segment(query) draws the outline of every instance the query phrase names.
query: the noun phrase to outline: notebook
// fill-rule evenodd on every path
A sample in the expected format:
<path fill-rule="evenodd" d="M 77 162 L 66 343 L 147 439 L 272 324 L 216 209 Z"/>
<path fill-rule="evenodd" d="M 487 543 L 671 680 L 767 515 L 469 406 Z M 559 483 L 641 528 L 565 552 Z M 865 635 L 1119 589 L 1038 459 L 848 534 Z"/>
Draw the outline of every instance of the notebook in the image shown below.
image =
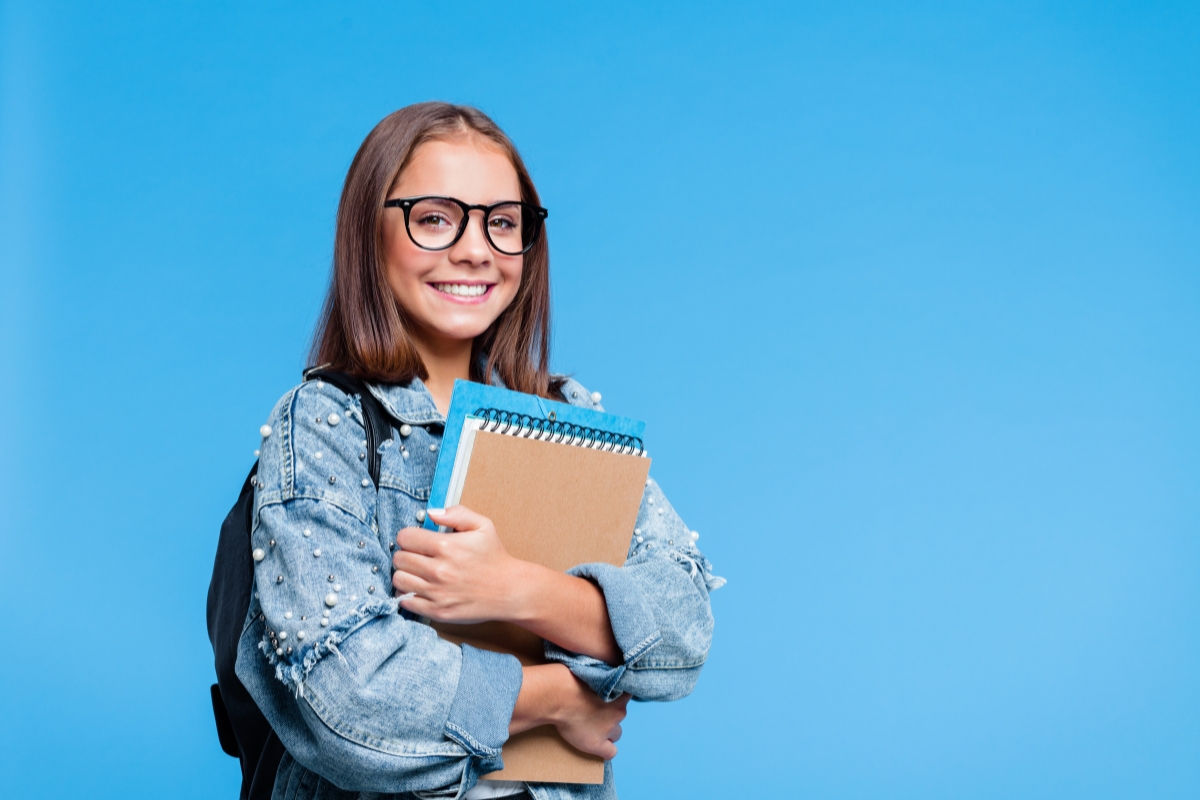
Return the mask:
<path fill-rule="evenodd" d="M 622 566 L 628 551 L 650 465 L 642 444 L 643 422 L 481 384 L 456 381 L 429 503 L 434 508 L 462 504 L 491 519 L 508 553 L 562 572 L 580 563 L 601 562 Z M 503 749 L 504 769 L 482 777 L 491 779 L 544 782 L 603 783 L 603 759 L 580 752 L 560 738 L 554 726 L 544 726 L 510 737 Z M 545 663 L 542 639 L 513 624 L 492 622 L 473 625 L 431 624 L 444 639 L 517 656 L 524 666 Z M 424 526 L 438 528 L 430 519 Z"/>

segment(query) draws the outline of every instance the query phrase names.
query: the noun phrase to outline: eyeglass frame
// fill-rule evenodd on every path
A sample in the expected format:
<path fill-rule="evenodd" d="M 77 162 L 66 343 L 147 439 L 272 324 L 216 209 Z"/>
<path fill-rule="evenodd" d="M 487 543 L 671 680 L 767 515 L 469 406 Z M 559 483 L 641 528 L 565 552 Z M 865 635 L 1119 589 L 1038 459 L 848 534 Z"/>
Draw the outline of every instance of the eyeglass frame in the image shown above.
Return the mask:
<path fill-rule="evenodd" d="M 490 247 L 498 253 L 511 256 L 522 255 L 530 250 L 537 242 L 548 214 L 548 209 L 521 201 L 502 201 L 488 205 L 478 204 L 468 204 L 456 198 L 447 196 L 428 195 L 408 198 L 397 198 L 386 200 L 383 204 L 385 208 L 394 207 L 403 209 L 406 233 L 415 246 L 427 251 L 439 251 L 449 249 L 460 241 L 469 224 L 471 211 L 480 209 L 483 213 L 483 233 Z M 426 200 L 440 200 L 455 203 L 464 213 L 456 235 L 448 244 L 438 247 L 428 247 L 419 243 L 411 232 L 409 217 L 412 207 L 417 203 Z M 528 244 L 520 252 L 513 253 L 502 250 L 496 245 L 487 229 L 487 221 L 492 210 L 504 206 L 515 204 L 521 206 L 523 211 L 533 211 L 531 218 L 537 225 Z"/>

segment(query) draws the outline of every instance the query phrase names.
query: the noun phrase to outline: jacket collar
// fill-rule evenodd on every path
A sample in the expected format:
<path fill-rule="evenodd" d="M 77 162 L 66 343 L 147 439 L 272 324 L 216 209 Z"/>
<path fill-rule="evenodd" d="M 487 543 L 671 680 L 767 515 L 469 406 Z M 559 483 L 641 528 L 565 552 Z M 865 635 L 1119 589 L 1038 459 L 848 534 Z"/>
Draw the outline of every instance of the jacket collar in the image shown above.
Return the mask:
<path fill-rule="evenodd" d="M 414 377 L 408 385 L 386 384 L 368 384 L 368 388 L 390 414 L 401 421 L 413 425 L 424 425 L 435 423 L 444 425 L 445 417 L 438 411 L 430 393 L 419 378 Z"/>

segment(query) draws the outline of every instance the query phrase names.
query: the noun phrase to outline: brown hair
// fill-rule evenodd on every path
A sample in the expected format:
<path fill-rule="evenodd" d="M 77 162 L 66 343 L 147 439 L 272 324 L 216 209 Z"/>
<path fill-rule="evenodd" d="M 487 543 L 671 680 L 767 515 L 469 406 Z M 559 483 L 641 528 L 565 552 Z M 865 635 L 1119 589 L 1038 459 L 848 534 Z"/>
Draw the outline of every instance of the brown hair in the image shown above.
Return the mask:
<path fill-rule="evenodd" d="M 382 253 L 381 224 L 387 195 L 421 143 L 474 135 L 486 139 L 506 154 L 517 172 L 522 201 L 540 206 L 539 197 L 525 165 L 510 138 L 486 115 L 478 109 L 441 102 L 426 102 L 407 106 L 385 117 L 367 136 L 348 170 L 337 212 L 332 279 L 311 348 L 310 365 L 322 363 L 373 382 L 406 383 L 417 377 L 428 379 L 427 371 L 409 333 L 404 310 L 396 300 L 386 279 Z M 545 230 L 524 257 L 521 282 L 514 300 L 473 344 L 470 380 L 489 384 L 494 373 L 510 389 L 557 399 L 563 380 L 548 372 L 550 311 L 548 242 Z"/>

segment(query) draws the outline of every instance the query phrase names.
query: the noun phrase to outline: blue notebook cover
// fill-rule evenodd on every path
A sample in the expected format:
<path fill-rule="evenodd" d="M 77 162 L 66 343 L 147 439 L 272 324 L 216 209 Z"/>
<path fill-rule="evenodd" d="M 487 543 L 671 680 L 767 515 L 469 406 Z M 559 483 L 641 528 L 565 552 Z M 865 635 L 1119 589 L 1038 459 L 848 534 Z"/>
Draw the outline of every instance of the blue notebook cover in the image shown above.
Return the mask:
<path fill-rule="evenodd" d="M 480 409 L 496 409 L 548 420 L 552 411 L 557 421 L 642 439 L 645 427 L 644 422 L 510 390 L 456 379 L 428 504 L 432 508 L 444 507 L 460 439 L 466 419 Z M 424 523 L 425 528 L 437 531 L 437 525 L 427 518 Z"/>

